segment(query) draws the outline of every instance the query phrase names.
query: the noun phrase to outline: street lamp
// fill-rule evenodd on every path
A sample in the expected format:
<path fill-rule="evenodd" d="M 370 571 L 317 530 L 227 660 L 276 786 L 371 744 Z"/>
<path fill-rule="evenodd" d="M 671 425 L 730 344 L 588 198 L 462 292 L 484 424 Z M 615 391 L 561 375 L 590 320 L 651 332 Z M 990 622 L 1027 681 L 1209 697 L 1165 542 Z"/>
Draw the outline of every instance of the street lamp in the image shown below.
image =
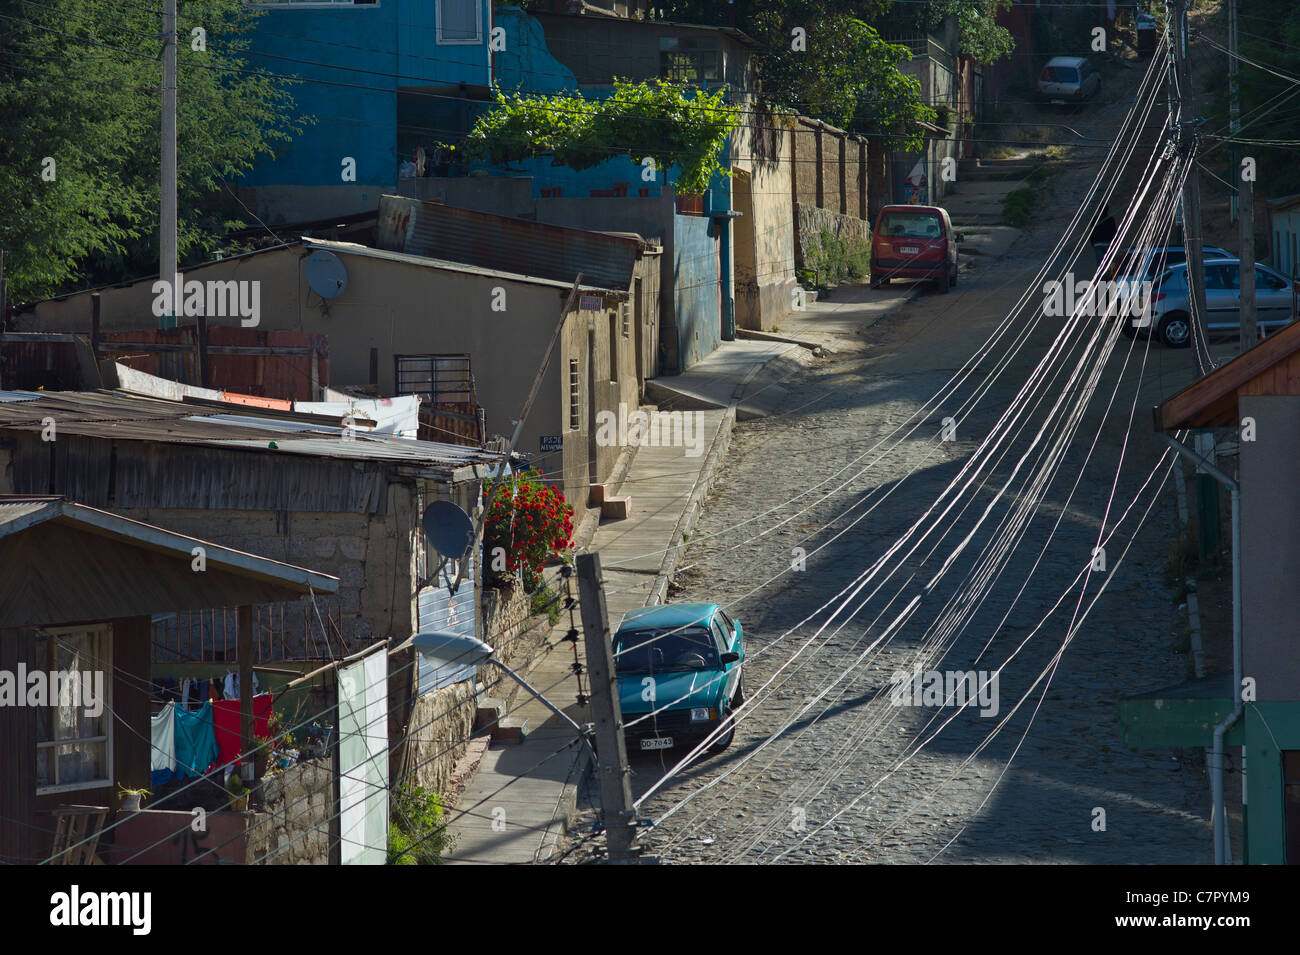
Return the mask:
<path fill-rule="evenodd" d="M 506 665 L 494 657 L 494 648 L 473 636 L 443 631 L 434 631 L 415 635 L 412 639 L 412 644 L 433 666 L 493 664 L 542 704 L 573 728 L 586 745 L 594 760 L 595 755 L 590 740 L 588 730 L 577 723 Z"/>

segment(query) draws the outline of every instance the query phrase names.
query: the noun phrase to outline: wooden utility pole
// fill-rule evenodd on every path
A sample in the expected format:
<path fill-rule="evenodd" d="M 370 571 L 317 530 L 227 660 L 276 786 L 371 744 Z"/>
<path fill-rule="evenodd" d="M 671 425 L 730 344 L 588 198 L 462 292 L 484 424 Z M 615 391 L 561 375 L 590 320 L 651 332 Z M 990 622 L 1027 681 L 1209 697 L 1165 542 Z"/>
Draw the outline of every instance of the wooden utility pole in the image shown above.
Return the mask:
<path fill-rule="evenodd" d="M 164 42 L 163 59 L 161 134 L 160 207 L 160 280 L 168 282 L 172 289 L 171 304 L 159 319 L 159 328 L 176 327 L 175 303 L 180 301 L 181 290 L 176 288 L 177 267 L 177 0 L 163 0 L 162 37 Z"/>
<path fill-rule="evenodd" d="M 609 627 L 598 554 L 581 554 L 576 558 L 580 603 L 597 747 L 597 771 L 609 860 L 618 863 L 635 862 L 639 853 L 633 804 L 612 645 L 612 634 Z"/>
<path fill-rule="evenodd" d="M 1229 0 L 1228 11 L 1228 59 L 1230 134 L 1234 142 L 1240 129 L 1240 90 L 1238 80 L 1238 0 Z M 1230 221 L 1236 221 L 1239 214 L 1239 195 L 1234 192 L 1230 197 Z M 1239 165 L 1239 152 L 1235 145 L 1230 152 L 1231 162 L 1234 168 Z"/>
<path fill-rule="evenodd" d="M 1193 95 L 1187 61 L 1187 7 L 1191 0 L 1176 0 L 1170 5 L 1175 14 L 1170 20 L 1177 30 L 1173 41 L 1177 104 L 1178 141 L 1180 152 L 1191 159 L 1192 165 L 1183 187 L 1183 224 L 1189 293 L 1192 307 L 1191 326 L 1192 344 L 1200 361 L 1200 347 L 1196 341 L 1206 342 L 1206 307 L 1199 171 L 1195 163 L 1197 144 L 1196 123 L 1192 114 Z"/>
<path fill-rule="evenodd" d="M 1237 171 L 1239 180 L 1240 272 L 1240 352 L 1252 347 L 1258 341 L 1257 329 L 1254 238 L 1253 223 L 1253 177 L 1247 178 L 1238 164 Z"/>

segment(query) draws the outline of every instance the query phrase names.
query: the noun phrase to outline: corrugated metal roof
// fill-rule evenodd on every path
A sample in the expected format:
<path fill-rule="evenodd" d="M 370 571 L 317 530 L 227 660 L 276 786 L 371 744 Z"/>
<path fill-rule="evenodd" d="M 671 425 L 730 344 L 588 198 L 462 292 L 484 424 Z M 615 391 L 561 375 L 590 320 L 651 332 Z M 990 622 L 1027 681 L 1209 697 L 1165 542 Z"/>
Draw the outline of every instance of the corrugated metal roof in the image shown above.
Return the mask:
<path fill-rule="evenodd" d="M 35 400 L 40 397 L 40 393 L 20 391 L 0 391 L 0 403 L 22 402 Z"/>
<path fill-rule="evenodd" d="M 0 404 L 0 430 L 39 432 L 45 428 L 44 419 L 53 418 L 57 435 L 76 435 L 108 439 L 254 449 L 333 458 L 402 463 L 447 477 L 459 468 L 497 463 L 500 456 L 471 447 L 353 431 L 345 435 L 346 428 L 304 420 L 288 414 L 283 417 L 242 415 L 218 410 L 207 413 L 190 403 L 101 391 L 38 393 L 19 403 Z"/>
<path fill-rule="evenodd" d="M 547 286 L 568 291 L 572 286 L 573 278 L 563 281 L 538 276 L 506 271 L 420 255 L 373 248 L 352 243 L 303 238 L 301 245 L 306 248 L 327 250 L 336 253 L 372 258 L 441 271 L 447 271 L 527 284 Z M 597 285 L 582 284 L 579 289 L 608 296 L 627 298 L 627 292 L 608 289 Z"/>
<path fill-rule="evenodd" d="M 384 249 L 490 268 L 506 263 L 524 273 L 570 284 L 579 273 L 592 285 L 627 292 L 633 280 L 638 255 L 645 243 L 640 237 L 592 231 L 515 218 L 387 194 L 380 199 L 377 244 Z"/>

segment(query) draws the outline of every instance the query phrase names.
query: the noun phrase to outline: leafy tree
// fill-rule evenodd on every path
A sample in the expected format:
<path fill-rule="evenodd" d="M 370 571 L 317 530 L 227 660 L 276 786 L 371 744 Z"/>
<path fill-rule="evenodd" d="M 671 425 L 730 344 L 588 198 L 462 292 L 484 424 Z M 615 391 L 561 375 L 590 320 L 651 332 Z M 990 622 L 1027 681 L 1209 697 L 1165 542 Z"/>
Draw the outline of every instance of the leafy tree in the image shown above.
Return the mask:
<path fill-rule="evenodd" d="M 615 79 L 612 95 L 604 99 L 589 99 L 574 91 L 551 94 L 498 94 L 495 107 L 479 118 L 461 150 L 467 157 L 499 163 L 550 155 L 556 163 L 581 171 L 622 153 L 638 161 L 649 156 L 658 170 L 680 169 L 677 185 L 681 192 L 704 193 L 714 173 L 721 169 L 720 156 L 728 135 L 737 126 L 738 111 L 726 103 L 727 89 L 695 90 L 687 85 L 664 80 L 633 83 Z"/>
<path fill-rule="evenodd" d="M 857 133 L 865 134 L 886 148 L 918 149 L 924 140 L 919 121 L 933 122 L 937 115 L 923 103 L 920 81 L 899 69 L 912 55 L 905 46 L 886 43 L 874 27 L 860 19 L 844 14 L 817 15 L 806 20 L 806 49 L 792 50 L 791 28 L 777 11 L 756 14 L 752 25 L 757 38 L 764 39 L 769 50 L 759 59 L 764 97 L 775 105 L 789 107 Z"/>
<path fill-rule="evenodd" d="M 160 147 L 160 17 L 149 4 L 104 5 L 96 0 L 0 0 L 0 231 L 12 302 L 32 300 L 77 287 L 155 271 L 157 265 Z M 223 244 L 226 229 L 242 227 L 211 196 L 301 130 L 303 121 L 285 118 L 292 101 L 286 80 L 271 77 L 244 59 L 250 30 L 261 13 L 240 0 L 210 0 L 178 23 L 178 251 L 181 259 L 201 259 Z M 195 50 L 192 29 L 206 30 L 206 50 Z"/>
<path fill-rule="evenodd" d="M 935 29 L 949 16 L 956 15 L 960 33 L 960 49 L 963 54 L 971 56 L 983 64 L 990 64 L 1003 57 L 1009 56 L 1014 49 L 1014 39 L 1009 31 L 995 22 L 997 14 L 1012 8 L 1012 0 L 929 0 L 918 12 L 917 23 L 924 29 Z"/>

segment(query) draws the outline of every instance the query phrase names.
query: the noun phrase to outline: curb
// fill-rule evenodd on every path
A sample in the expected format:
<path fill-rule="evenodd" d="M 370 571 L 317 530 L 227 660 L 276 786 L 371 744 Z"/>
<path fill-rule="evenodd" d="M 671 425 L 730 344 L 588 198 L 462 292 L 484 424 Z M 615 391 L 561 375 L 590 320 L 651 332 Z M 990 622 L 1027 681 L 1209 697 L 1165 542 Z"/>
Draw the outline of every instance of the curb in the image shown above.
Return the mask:
<path fill-rule="evenodd" d="M 666 596 L 668 584 L 680 559 L 685 543 L 679 544 L 683 535 L 689 535 L 698 519 L 704 500 L 712 486 L 721 461 L 727 450 L 736 420 L 736 403 L 733 399 L 731 406 L 726 409 L 718 431 L 710 447 L 704 466 L 685 507 L 675 526 L 672 539 L 673 544 L 666 552 L 647 601 L 647 606 L 663 604 Z"/>
<path fill-rule="evenodd" d="M 534 859 L 535 864 L 546 864 L 562 850 L 568 840 L 568 834 L 577 819 L 577 802 L 580 789 L 585 785 L 593 770 L 589 751 L 584 747 L 580 747 L 574 760 L 557 802 L 552 818 L 546 829 Z"/>
<path fill-rule="evenodd" d="M 769 332 L 747 329 L 737 329 L 736 335 L 738 339 L 776 342 L 796 345 L 813 352 L 819 351 L 830 353 L 830 349 L 819 343 L 808 340 L 791 337 Z"/>

